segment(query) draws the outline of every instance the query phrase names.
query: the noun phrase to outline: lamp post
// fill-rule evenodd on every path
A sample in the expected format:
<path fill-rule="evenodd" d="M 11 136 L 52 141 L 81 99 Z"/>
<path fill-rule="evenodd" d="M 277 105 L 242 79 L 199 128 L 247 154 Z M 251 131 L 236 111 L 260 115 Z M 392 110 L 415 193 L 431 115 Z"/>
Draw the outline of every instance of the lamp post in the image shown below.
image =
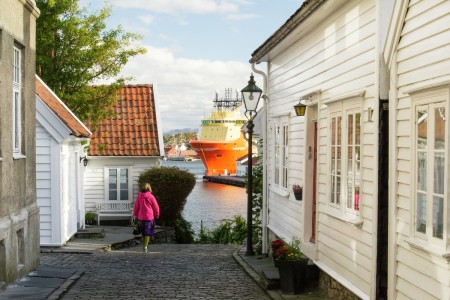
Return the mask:
<path fill-rule="evenodd" d="M 245 255 L 250 256 L 255 254 L 253 249 L 252 242 L 253 238 L 252 209 L 252 170 L 253 164 L 252 143 L 253 127 L 254 129 L 253 119 L 256 117 L 257 113 L 256 111 L 260 97 L 261 97 L 262 91 L 255 83 L 253 74 L 251 74 L 248 84 L 245 88 L 241 90 L 246 110 L 245 115 L 248 120 L 247 126 L 248 132 L 248 165 L 247 180 L 248 184 L 247 197 L 247 245 Z"/>

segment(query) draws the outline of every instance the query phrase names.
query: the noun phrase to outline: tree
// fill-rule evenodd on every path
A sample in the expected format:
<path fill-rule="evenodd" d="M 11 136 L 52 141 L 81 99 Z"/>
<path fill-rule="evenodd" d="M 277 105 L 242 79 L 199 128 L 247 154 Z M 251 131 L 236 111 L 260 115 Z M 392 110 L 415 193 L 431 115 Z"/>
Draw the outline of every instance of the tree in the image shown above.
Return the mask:
<path fill-rule="evenodd" d="M 113 113 L 112 108 L 117 100 L 117 92 L 128 78 L 118 75 L 130 57 L 145 53 L 146 49 L 135 44 L 141 39 L 140 35 L 124 32 L 120 26 L 115 29 L 106 29 L 105 20 L 111 16 L 112 10 L 111 6 L 107 1 L 104 7 L 90 15 L 86 9 L 79 9 L 78 0 L 36 0 L 37 5 L 41 12 L 40 16 L 37 21 L 37 39 L 36 62 L 37 72 L 43 80 L 81 120 L 89 120 L 91 125 L 95 126 L 102 120 Z M 91 86 L 100 80 L 112 82 L 108 85 Z"/>

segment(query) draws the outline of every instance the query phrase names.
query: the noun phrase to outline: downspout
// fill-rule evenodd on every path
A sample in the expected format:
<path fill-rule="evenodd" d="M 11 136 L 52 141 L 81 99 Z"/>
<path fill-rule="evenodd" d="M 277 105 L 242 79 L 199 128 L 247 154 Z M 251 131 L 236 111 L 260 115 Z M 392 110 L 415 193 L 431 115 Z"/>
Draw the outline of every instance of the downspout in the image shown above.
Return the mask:
<path fill-rule="evenodd" d="M 264 101 L 264 111 L 262 123 L 263 124 L 263 188 L 262 214 L 261 220 L 262 232 L 262 254 L 268 254 L 268 235 L 267 231 L 268 217 L 268 200 L 267 193 L 268 195 L 267 172 L 267 131 L 268 109 L 268 99 L 267 75 L 262 71 L 255 69 L 255 63 L 251 63 L 252 70 L 263 77 L 263 95 L 262 97 Z"/>

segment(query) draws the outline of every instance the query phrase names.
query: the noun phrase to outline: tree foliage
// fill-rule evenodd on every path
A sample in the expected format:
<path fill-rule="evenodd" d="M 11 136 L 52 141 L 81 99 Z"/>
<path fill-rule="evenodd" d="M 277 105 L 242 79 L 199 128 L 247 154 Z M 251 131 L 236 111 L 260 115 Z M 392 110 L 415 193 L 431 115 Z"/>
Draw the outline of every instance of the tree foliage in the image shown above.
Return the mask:
<path fill-rule="evenodd" d="M 117 90 L 121 88 L 127 78 L 120 76 L 119 73 L 130 58 L 139 54 L 145 53 L 145 49 L 135 43 L 142 38 L 138 35 L 125 32 L 120 26 L 114 29 L 107 29 L 105 20 L 111 16 L 112 11 L 110 3 L 105 2 L 105 6 L 98 11 L 89 14 L 85 8 L 81 9 L 78 4 L 79 0 L 36 0 L 37 5 L 41 12 L 40 16 L 37 20 L 36 61 L 37 72 L 43 80 L 66 104 L 80 119 L 89 121 L 94 126 L 107 116 L 112 114 L 112 107 L 115 103 Z M 94 87 L 89 86 L 101 80 L 111 82 L 111 84 Z"/>

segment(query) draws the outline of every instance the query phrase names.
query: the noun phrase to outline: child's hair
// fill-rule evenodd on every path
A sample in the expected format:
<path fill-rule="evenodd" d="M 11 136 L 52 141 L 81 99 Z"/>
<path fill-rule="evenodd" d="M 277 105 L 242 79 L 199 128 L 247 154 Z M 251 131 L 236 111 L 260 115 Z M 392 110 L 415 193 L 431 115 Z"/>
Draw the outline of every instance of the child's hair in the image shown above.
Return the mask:
<path fill-rule="evenodd" d="M 148 183 L 146 183 L 144 187 L 141 191 L 144 192 L 152 192 L 151 185 Z"/>

